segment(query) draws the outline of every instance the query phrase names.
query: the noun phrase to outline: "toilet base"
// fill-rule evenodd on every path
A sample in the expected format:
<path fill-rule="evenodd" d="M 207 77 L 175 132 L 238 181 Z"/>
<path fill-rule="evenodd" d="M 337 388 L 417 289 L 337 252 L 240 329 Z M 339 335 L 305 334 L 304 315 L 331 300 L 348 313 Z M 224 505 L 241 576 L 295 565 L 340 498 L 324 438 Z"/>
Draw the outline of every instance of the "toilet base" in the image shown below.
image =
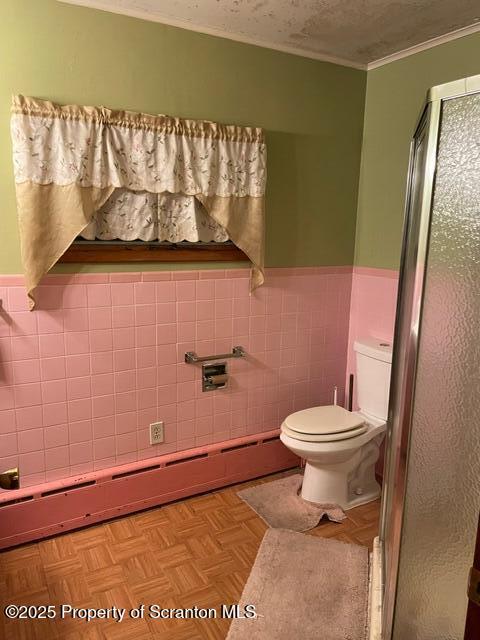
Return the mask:
<path fill-rule="evenodd" d="M 345 461 L 334 464 L 317 463 L 307 460 L 301 492 L 301 497 L 307 501 L 319 504 L 337 504 L 346 510 L 365 504 L 378 498 L 381 493 L 381 488 L 375 477 L 375 464 L 378 458 L 378 450 L 382 437 L 376 438 L 365 445 L 351 457 Z"/>

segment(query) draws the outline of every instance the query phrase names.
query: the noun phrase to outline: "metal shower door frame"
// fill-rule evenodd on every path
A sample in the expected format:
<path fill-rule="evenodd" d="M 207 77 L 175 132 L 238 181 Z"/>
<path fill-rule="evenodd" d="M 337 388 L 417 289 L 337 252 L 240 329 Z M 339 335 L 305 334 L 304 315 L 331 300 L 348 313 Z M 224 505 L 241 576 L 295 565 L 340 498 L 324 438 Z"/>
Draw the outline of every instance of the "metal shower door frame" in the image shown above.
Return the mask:
<path fill-rule="evenodd" d="M 392 637 L 400 554 L 411 424 L 415 393 L 415 385 L 426 269 L 427 265 L 438 143 L 443 101 L 480 91 L 480 75 L 431 88 L 428 93 L 425 107 L 419 120 L 411 145 L 405 207 L 404 231 L 398 292 L 386 443 L 386 471 L 381 510 L 380 531 L 383 577 L 382 639 L 388 640 Z M 414 209 L 415 174 L 417 155 L 422 140 L 426 141 L 421 197 L 419 205 Z"/>

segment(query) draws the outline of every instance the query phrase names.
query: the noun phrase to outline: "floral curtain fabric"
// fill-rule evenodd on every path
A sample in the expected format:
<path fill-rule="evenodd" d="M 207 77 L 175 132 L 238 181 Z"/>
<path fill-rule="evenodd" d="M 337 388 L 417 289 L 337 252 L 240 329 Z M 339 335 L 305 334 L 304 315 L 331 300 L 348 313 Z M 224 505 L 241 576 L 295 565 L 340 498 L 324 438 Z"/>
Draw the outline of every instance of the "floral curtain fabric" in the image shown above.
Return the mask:
<path fill-rule="evenodd" d="M 123 188 L 117 188 L 101 208 L 95 212 L 91 222 L 80 234 L 84 239 L 119 240 L 130 241 L 139 239 L 145 241 L 164 241 L 175 243 L 184 241 L 195 242 L 226 242 L 229 238 L 226 230 L 207 214 L 204 208 L 196 198 L 179 193 L 153 193 L 146 191 L 133 191 Z"/>
<path fill-rule="evenodd" d="M 50 102 L 16 95 L 13 99 L 11 126 L 14 168 L 23 262 L 28 292 L 33 302 L 32 292 L 42 277 L 55 263 L 76 237 L 131 240 L 135 239 L 167 241 L 224 241 L 229 238 L 248 255 L 252 262 L 252 289 L 263 283 L 264 237 L 264 200 L 266 176 L 266 150 L 262 129 L 235 126 L 123 111 L 113 111 L 100 107 L 60 106 Z"/>

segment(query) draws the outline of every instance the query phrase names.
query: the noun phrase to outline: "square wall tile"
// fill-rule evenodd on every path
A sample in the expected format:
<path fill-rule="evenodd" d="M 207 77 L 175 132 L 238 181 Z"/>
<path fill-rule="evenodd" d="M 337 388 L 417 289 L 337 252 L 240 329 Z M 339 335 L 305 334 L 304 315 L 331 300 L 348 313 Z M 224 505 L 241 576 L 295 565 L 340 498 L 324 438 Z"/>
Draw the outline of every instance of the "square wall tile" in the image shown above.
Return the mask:
<path fill-rule="evenodd" d="M 112 414 L 112 416 L 101 417 L 93 418 L 92 422 L 93 428 L 93 439 L 96 440 L 100 438 L 104 438 L 115 434 L 115 418 Z"/>
<path fill-rule="evenodd" d="M 57 357 L 55 358 L 43 358 L 40 362 L 41 380 L 45 381 L 65 378 L 66 374 L 65 361 L 65 357 Z"/>
<path fill-rule="evenodd" d="M 90 352 L 90 346 L 89 333 L 86 331 L 82 332 L 71 332 L 65 334 L 65 346 L 67 355 L 71 355 L 86 354 Z"/>
<path fill-rule="evenodd" d="M 11 339 L 11 348 L 13 360 L 31 360 L 39 357 L 39 343 L 38 336 L 23 336 L 17 337 L 13 336 Z"/>
<path fill-rule="evenodd" d="M 117 455 L 120 455 L 128 453 L 132 453 L 136 452 L 137 448 L 137 437 L 135 432 L 131 433 L 126 433 L 118 435 L 116 439 L 116 443 Z"/>
<path fill-rule="evenodd" d="M 125 350 L 114 351 L 114 370 L 117 371 L 134 370 L 136 366 L 136 354 L 134 349 L 125 349 Z"/>
<path fill-rule="evenodd" d="M 65 309 L 87 307 L 87 297 L 86 286 L 82 284 L 69 284 L 64 287 L 63 298 L 63 304 Z"/>
<path fill-rule="evenodd" d="M 66 369 L 66 376 L 69 378 L 75 378 L 83 376 L 88 376 L 90 373 L 90 354 L 82 354 L 78 355 L 71 355 L 67 357 L 65 361 Z"/>
<path fill-rule="evenodd" d="M 34 451 L 44 451 L 44 429 L 34 429 L 32 430 L 22 431 L 18 433 L 18 453 L 26 453 Z"/>
<path fill-rule="evenodd" d="M 7 362 L 12 361 L 13 357 L 12 350 L 11 338 L 9 337 L 0 337 L 0 361 L 4 363 Z"/>
<path fill-rule="evenodd" d="M 90 355 L 91 373 L 94 374 L 108 373 L 113 371 L 113 351 L 108 351 L 106 352 L 92 353 Z"/>
<path fill-rule="evenodd" d="M 82 442 L 78 443 L 70 444 L 69 448 L 70 460 L 70 465 L 78 465 L 82 463 L 89 463 L 93 458 L 93 442 Z"/>
<path fill-rule="evenodd" d="M 159 345 L 168 344 L 172 344 L 176 343 L 177 337 L 177 328 L 175 324 L 166 324 L 157 326 L 157 342 Z"/>
<path fill-rule="evenodd" d="M 83 376 L 85 377 L 69 378 L 67 381 L 67 400 L 75 400 L 83 398 L 90 398 L 92 394 L 90 376 Z"/>
<path fill-rule="evenodd" d="M 196 297 L 196 280 L 191 280 L 189 281 L 176 281 L 176 297 L 177 301 L 181 302 L 186 301 L 194 301 Z"/>
<path fill-rule="evenodd" d="M 8 303 L 8 311 L 28 311 L 29 306 L 28 303 L 28 298 L 24 287 L 7 287 Z"/>
<path fill-rule="evenodd" d="M 175 282 L 156 282 L 156 303 L 168 302 L 172 302 L 176 301 L 176 293 Z"/>
<path fill-rule="evenodd" d="M 175 302 L 160 302 L 156 304 L 156 322 L 159 324 L 163 324 L 174 323 L 176 320 L 176 306 Z M 179 284 L 185 284 L 183 283 L 176 283 Z"/>
<path fill-rule="evenodd" d="M 42 405 L 40 405 L 21 408 L 16 408 L 15 413 L 15 417 L 18 431 L 19 430 L 36 428 L 43 426 Z"/>
<path fill-rule="evenodd" d="M 113 395 L 107 395 L 103 396 L 95 397 L 92 400 L 92 416 L 95 418 L 103 417 L 113 415 L 115 410 L 115 403 Z"/>
<path fill-rule="evenodd" d="M 156 309 L 155 304 L 145 304 L 141 305 L 137 304 L 135 307 L 135 320 L 136 326 L 153 325 L 156 323 Z"/>
<path fill-rule="evenodd" d="M 67 409 L 67 403 L 63 402 L 58 403 L 42 404 L 43 424 L 45 427 L 50 426 L 66 423 L 68 418 Z"/>
<path fill-rule="evenodd" d="M 96 307 L 110 307 L 112 303 L 111 296 L 111 290 L 109 284 L 92 284 L 87 286 L 87 303 L 89 308 Z"/>
<path fill-rule="evenodd" d="M 124 283 L 112 283 L 111 286 L 112 306 L 134 305 L 134 284 L 126 282 Z"/>
<path fill-rule="evenodd" d="M 114 437 L 106 437 L 95 440 L 94 445 L 94 459 L 99 460 L 106 459 L 114 457 L 116 452 L 115 439 Z"/>
<path fill-rule="evenodd" d="M 31 406 L 40 404 L 42 401 L 40 382 L 34 382 L 27 384 L 17 384 L 14 389 L 15 405 L 18 408 Z"/>
<path fill-rule="evenodd" d="M 135 328 L 135 347 L 154 347 L 156 344 L 156 325 L 145 325 L 143 326 L 139 326 Z"/>
<path fill-rule="evenodd" d="M 101 329 L 97 330 L 93 330 L 89 332 L 90 341 L 91 352 L 111 351 L 113 347 L 113 335 L 111 329 Z"/>
<path fill-rule="evenodd" d="M 38 330 L 39 334 L 60 333 L 64 331 L 64 319 L 63 310 L 50 310 L 46 311 L 40 309 L 33 312 L 37 315 Z"/>
<path fill-rule="evenodd" d="M 91 376 L 92 397 L 113 394 L 115 387 L 114 382 L 114 373 L 106 373 L 104 374 L 99 374 Z"/>
<path fill-rule="evenodd" d="M 136 343 L 136 331 L 135 327 L 131 326 L 132 327 L 113 328 L 113 351 L 128 349 L 132 349 Z"/>
<path fill-rule="evenodd" d="M 123 306 L 113 307 L 112 312 L 112 324 L 114 328 L 132 327 L 135 326 L 135 308 L 132 304 L 132 306 Z"/>
<path fill-rule="evenodd" d="M 90 398 L 86 399 L 72 400 L 68 402 L 68 415 L 69 421 L 78 421 L 90 419 L 92 416 L 92 402 Z"/>
<path fill-rule="evenodd" d="M 89 419 L 85 421 L 71 422 L 69 425 L 69 444 L 88 441 L 92 440 L 93 434 L 93 428 L 92 423 Z"/>
<path fill-rule="evenodd" d="M 22 384 L 40 381 L 40 364 L 38 359 L 33 360 L 28 360 L 18 361 L 13 363 L 13 375 L 15 384 Z"/>
<path fill-rule="evenodd" d="M 0 450 L 2 457 L 6 457 L 16 455 L 18 454 L 17 434 L 13 433 L 7 434 L 0 434 Z"/>
<path fill-rule="evenodd" d="M 89 322 L 88 309 L 84 308 L 80 308 L 76 309 L 64 309 L 64 332 L 77 332 L 88 331 L 89 327 Z"/>
<path fill-rule="evenodd" d="M 136 431 L 137 423 L 137 412 L 133 411 L 117 415 L 115 419 L 115 429 L 117 434 L 121 434 Z"/>
<path fill-rule="evenodd" d="M 43 472 L 45 471 L 45 455 L 44 451 L 36 451 L 31 453 L 19 454 L 19 465 L 22 471 L 22 475 L 29 476 L 27 475 Z"/>
<path fill-rule="evenodd" d="M 149 305 L 155 303 L 156 299 L 156 288 L 154 282 L 136 282 L 134 285 L 134 297 L 136 305 Z"/>
<path fill-rule="evenodd" d="M 0 408 L 0 434 L 5 434 L 12 433 L 16 432 L 16 420 L 15 413 L 14 409 L 2 410 Z"/>
<path fill-rule="evenodd" d="M 38 333 L 37 322 L 37 316 L 33 313 L 26 311 L 21 312 L 10 312 L 11 332 L 14 335 L 35 335 Z"/>
<path fill-rule="evenodd" d="M 44 428 L 44 438 L 45 448 L 47 449 L 59 447 L 64 445 L 68 445 L 69 439 L 69 433 L 67 424 L 61 424 L 48 427 Z"/>
<path fill-rule="evenodd" d="M 42 358 L 47 358 L 61 356 L 65 355 L 65 350 L 64 337 L 63 333 L 57 333 L 55 334 L 45 334 L 39 336 L 39 356 Z"/>
<path fill-rule="evenodd" d="M 157 353 L 155 348 L 145 347 L 141 347 L 136 350 L 136 364 L 137 368 L 141 368 L 152 367 L 156 365 L 157 359 Z"/>
<path fill-rule="evenodd" d="M 112 311 L 111 307 L 97 307 L 88 309 L 89 327 L 90 330 L 105 329 L 110 329 L 112 326 Z"/>
<path fill-rule="evenodd" d="M 69 464 L 69 446 L 61 446 L 49 449 L 45 451 L 45 465 L 47 470 L 53 470 L 61 468 L 68 468 Z"/>

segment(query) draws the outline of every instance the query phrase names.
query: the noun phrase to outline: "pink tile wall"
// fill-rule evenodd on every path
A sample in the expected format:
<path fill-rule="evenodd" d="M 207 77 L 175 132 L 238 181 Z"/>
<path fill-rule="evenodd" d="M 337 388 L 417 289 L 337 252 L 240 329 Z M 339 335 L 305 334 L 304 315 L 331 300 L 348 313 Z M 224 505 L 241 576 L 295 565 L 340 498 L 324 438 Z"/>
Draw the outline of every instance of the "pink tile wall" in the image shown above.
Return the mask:
<path fill-rule="evenodd" d="M 354 340 L 364 337 L 373 337 L 388 341 L 393 341 L 393 336 L 395 319 L 398 282 L 398 271 L 392 270 L 358 267 L 354 267 L 353 271 L 350 315 L 349 342 L 347 365 L 347 385 L 350 372 L 355 374 L 355 355 L 353 349 Z"/>
<path fill-rule="evenodd" d="M 61 478 L 278 428 L 284 417 L 294 410 L 330 402 L 333 385 L 337 385 L 342 403 L 347 351 L 352 268 L 268 269 L 266 286 L 249 296 L 249 270 L 91 274 L 47 277 L 38 290 L 38 308 L 30 314 L 20 276 L 0 277 L 0 296 L 4 304 L 0 316 L 0 469 L 20 465 L 23 486 Z M 230 385 L 227 390 L 205 393 L 201 392 L 201 368 L 183 363 L 185 351 L 194 350 L 201 354 L 228 352 L 237 343 L 245 347 L 249 358 L 229 361 Z M 163 445 L 149 446 L 148 425 L 157 419 L 165 422 L 166 441 Z"/>

